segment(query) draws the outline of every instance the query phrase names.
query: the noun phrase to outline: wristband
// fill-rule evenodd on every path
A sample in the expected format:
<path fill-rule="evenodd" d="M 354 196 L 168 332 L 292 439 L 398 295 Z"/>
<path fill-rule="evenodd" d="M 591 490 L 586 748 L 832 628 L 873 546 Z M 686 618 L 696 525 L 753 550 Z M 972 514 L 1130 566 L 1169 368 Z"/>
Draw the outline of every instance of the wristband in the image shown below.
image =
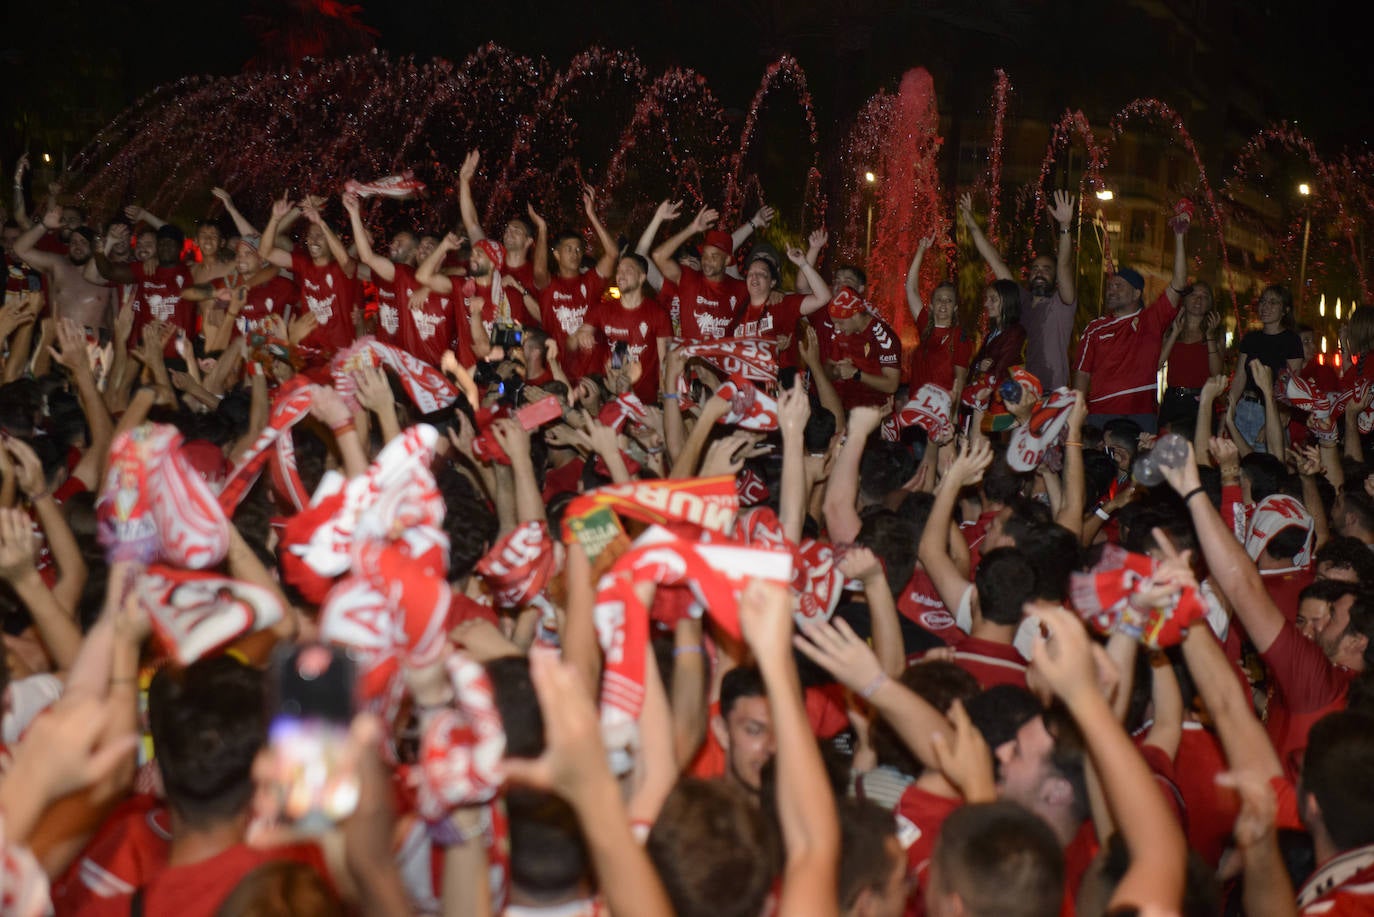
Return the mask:
<path fill-rule="evenodd" d="M 337 426 L 331 426 L 331 430 L 335 437 L 337 438 L 347 433 L 356 431 L 355 424 L 351 419 Z"/>
<path fill-rule="evenodd" d="M 685 654 L 705 655 L 703 648 L 699 645 L 686 645 L 679 647 L 675 647 L 672 654 L 675 659 Z"/>
<path fill-rule="evenodd" d="M 679 400 L 679 393 L 662 393 L 661 396 L 662 400 L 671 400 L 675 401 Z"/>
<path fill-rule="evenodd" d="M 1183 500 L 1186 506 L 1191 498 L 1201 493 L 1205 493 L 1206 489 L 1205 487 L 1200 485 L 1183 496 Z"/>
<path fill-rule="evenodd" d="M 1111 520 L 1111 514 L 1105 511 L 1102 506 L 1099 506 L 1094 509 L 1094 514 L 1104 522 Z"/>
<path fill-rule="evenodd" d="M 888 676 L 884 673 L 880 672 L 871 682 L 860 691 L 860 696 L 866 700 L 870 699 L 888 680 Z"/>
<path fill-rule="evenodd" d="M 1082 448 L 1083 444 L 1081 441 L 1069 441 L 1067 440 L 1062 444 L 1066 447 L 1075 447 Z"/>

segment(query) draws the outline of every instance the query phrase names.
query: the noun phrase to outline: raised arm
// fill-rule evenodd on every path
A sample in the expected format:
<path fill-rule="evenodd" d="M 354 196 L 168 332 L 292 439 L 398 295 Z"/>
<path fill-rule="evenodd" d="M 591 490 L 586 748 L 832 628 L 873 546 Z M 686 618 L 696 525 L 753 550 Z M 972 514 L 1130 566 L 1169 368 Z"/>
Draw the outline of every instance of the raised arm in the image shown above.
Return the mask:
<path fill-rule="evenodd" d="M 818 265 L 821 252 L 828 242 L 828 233 L 824 228 L 811 231 L 808 237 L 808 248 L 806 254 L 806 260 L 814 269 Z M 799 273 L 796 279 L 796 292 L 806 294 L 814 292 L 805 273 Z"/>
<path fill-rule="evenodd" d="M 1065 444 L 1062 477 L 1064 500 L 1055 521 L 1081 538 L 1086 498 L 1086 491 L 1083 449 L 1083 427 L 1087 414 L 1086 401 L 1082 393 L 1077 393 L 1075 404 L 1070 410 Z"/>
<path fill-rule="evenodd" d="M 738 250 L 756 230 L 763 230 L 769 226 L 775 214 L 775 209 L 764 203 L 748 222 L 736 228 L 731 234 L 733 250 Z"/>
<path fill-rule="evenodd" d="M 877 409 L 869 406 L 855 407 L 849 416 L 846 437 L 827 484 L 823 505 L 826 528 L 833 542 L 844 544 L 853 542 L 859 533 L 861 526 L 857 508 L 860 464 L 868 436 L 879 426 L 881 415 Z"/>
<path fill-rule="evenodd" d="M 290 269 L 292 265 L 292 258 L 290 253 L 277 248 L 275 243 L 285 217 L 292 211 L 294 206 L 284 193 L 281 198 L 273 202 L 270 218 L 263 232 L 260 244 L 260 254 L 269 263 L 284 269 Z"/>
<path fill-rule="evenodd" d="M 824 766 L 802 702 L 801 684 L 792 654 L 793 622 L 789 592 L 783 585 L 753 581 L 745 588 L 738 608 L 744 639 L 755 654 L 766 690 L 776 741 L 776 809 L 785 852 L 778 911 L 791 917 L 833 917 L 839 913 L 836 894 L 840 839 L 837 813 Z"/>
<path fill-rule="evenodd" d="M 807 497 L 805 479 L 804 431 L 810 416 L 810 403 L 799 378 L 793 388 L 784 391 L 778 399 L 778 414 L 783 449 L 779 507 L 779 519 L 786 537 L 791 544 L 799 545 L 805 520 Z"/>
<path fill-rule="evenodd" d="M 666 280 L 675 284 L 681 279 L 681 269 L 674 256 L 678 248 L 698 233 L 708 231 L 715 223 L 719 215 L 714 209 L 704 208 L 696 216 L 690 224 L 655 248 L 652 253 L 652 259 Z M 659 204 L 659 212 L 664 220 L 675 217 L 680 209 L 680 202 L 665 202 Z"/>
<path fill-rule="evenodd" d="M 459 200 L 461 220 L 469 239 L 474 243 L 483 240 L 486 236 L 480 224 L 475 204 L 472 196 L 471 185 L 480 161 L 480 151 L 472 150 L 466 154 L 459 171 Z"/>
<path fill-rule="evenodd" d="M 548 266 L 550 252 L 548 228 L 547 223 L 532 205 L 527 204 L 527 213 L 536 230 L 536 235 L 532 252 L 533 279 L 536 286 L 541 289 L 550 283 L 550 274 Z"/>
<path fill-rule="evenodd" d="M 812 264 L 807 261 L 805 253 L 799 248 L 792 246 L 787 249 L 787 257 L 797 268 L 799 277 L 806 277 L 811 291 L 806 294 L 800 305 L 800 315 L 809 316 L 829 304 L 831 297 L 831 290 Z"/>
<path fill-rule="evenodd" d="M 302 213 L 309 222 L 319 227 L 324 234 L 327 245 L 331 253 L 345 274 L 350 277 L 354 276 L 356 269 L 356 263 L 333 230 L 323 218 L 318 206 L 307 203 L 302 208 Z"/>
<path fill-rule="evenodd" d="M 1176 308 L 1180 305 L 1181 297 L 1187 286 L 1187 258 L 1185 240 L 1191 219 L 1186 212 L 1177 215 L 1169 222 L 1174 235 L 1174 259 L 1170 284 L 1165 290 L 1171 304 Z"/>
<path fill-rule="evenodd" d="M 978 224 L 972 208 L 972 193 L 966 193 L 960 199 L 959 207 L 960 213 L 978 252 L 997 279 L 1014 279 L 1001 255 L 986 238 Z"/>
<path fill-rule="evenodd" d="M 952 514 L 960 492 L 965 486 L 979 482 L 993 459 L 991 447 L 985 439 L 976 443 L 964 445 L 936 488 L 934 502 L 918 546 L 918 559 L 935 586 L 941 599 L 952 614 L 958 607 L 971 583 L 955 564 L 948 547 L 950 539 L 963 536 L 951 527 Z"/>
<path fill-rule="evenodd" d="M 907 305 L 914 323 L 919 327 L 921 314 L 924 309 L 924 305 L 919 290 L 919 275 L 924 256 L 926 252 L 934 242 L 936 236 L 932 234 L 921 239 L 906 275 L 905 288 Z"/>
<path fill-rule="evenodd" d="M 1183 899 L 1187 846 L 1180 827 L 1155 786 L 1153 775 L 1099 690 L 1089 637 L 1077 617 L 1062 608 L 1042 605 L 1034 609 L 1041 622 L 1041 632 L 1036 635 L 1032 666 L 1071 712 L 1080 730 L 1115 821 L 1130 853 L 1130 864 L 1111 897 L 1109 908 L 1134 907 L 1144 912 L 1176 913 Z"/>
<path fill-rule="evenodd" d="M 29 155 L 26 151 L 18 158 L 14 172 L 12 217 L 21 229 L 26 231 L 33 226 L 28 214 L 23 188 L 23 178 L 29 167 Z"/>
<path fill-rule="evenodd" d="M 351 192 L 345 192 L 341 197 L 343 206 L 349 218 L 358 258 L 361 263 L 369 268 L 374 278 L 379 278 L 389 284 L 395 280 L 395 264 L 389 259 L 378 255 L 373 248 L 369 232 L 362 224 L 360 212 L 360 200 L 357 195 Z"/>
<path fill-rule="evenodd" d="M 1180 469 L 1161 468 L 1171 487 L 1184 498 L 1192 518 L 1209 569 L 1230 602 L 1259 653 L 1267 651 L 1281 631 L 1285 620 L 1283 614 L 1273 603 L 1254 563 L 1207 498 L 1202 486 L 1190 446 L 1188 459 Z"/>
<path fill-rule="evenodd" d="M 247 220 L 234 204 L 228 191 L 221 187 L 214 187 L 211 195 L 221 202 L 226 212 L 234 223 L 236 230 L 243 239 L 259 236 L 259 232 L 253 224 Z"/>
<path fill-rule="evenodd" d="M 34 223 L 15 240 L 14 247 L 15 255 L 36 270 L 51 272 L 57 267 L 58 258 L 55 254 L 38 250 L 36 244 L 50 228 L 55 229 L 60 226 L 61 209 L 52 208 L 45 212 L 43 219 Z"/>
<path fill-rule="evenodd" d="M 1062 301 L 1068 304 L 1076 303 L 1076 273 L 1073 254 L 1071 226 L 1075 201 L 1065 190 L 1055 190 L 1054 201 L 1050 213 L 1058 224 L 1058 232 L 1056 238 L 1056 277 L 1059 296 Z"/>
<path fill-rule="evenodd" d="M 442 295 L 451 295 L 454 288 L 451 278 L 438 269 L 449 253 L 459 247 L 459 238 L 453 233 L 447 233 L 431 253 L 416 269 L 416 281 Z"/>
<path fill-rule="evenodd" d="M 614 274 L 619 252 L 616 241 L 610 234 L 597 214 L 595 206 L 595 189 L 590 185 L 585 185 L 583 196 L 584 212 L 602 248 L 602 253 L 595 266 L 596 273 L 603 278 L 611 278 Z"/>

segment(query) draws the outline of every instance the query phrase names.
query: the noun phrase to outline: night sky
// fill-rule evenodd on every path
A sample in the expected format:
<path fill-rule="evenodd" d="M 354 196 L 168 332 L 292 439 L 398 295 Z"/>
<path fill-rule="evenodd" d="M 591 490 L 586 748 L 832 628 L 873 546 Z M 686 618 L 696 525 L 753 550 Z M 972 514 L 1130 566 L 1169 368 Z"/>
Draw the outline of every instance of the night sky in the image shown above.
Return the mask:
<path fill-rule="evenodd" d="M 1374 122 L 1367 100 L 1374 91 L 1374 69 L 1364 65 L 1367 51 L 1342 4 L 1225 0 L 1153 0 L 1147 3 L 1011 0 L 849 0 L 845 4 L 783 0 L 560 3 L 508 0 L 504 3 L 374 2 L 363 4 L 358 19 L 377 31 L 376 45 L 392 55 L 443 56 L 458 61 L 483 42 L 496 41 L 522 54 L 543 55 L 558 66 L 589 45 L 635 49 L 653 72 L 670 65 L 690 66 L 705 74 L 726 108 L 744 108 L 768 62 L 784 52 L 796 55 L 808 72 L 822 124 L 845 119 L 876 89 L 894 87 L 904 69 L 923 64 L 934 73 L 943 108 L 985 106 L 994 68 L 1004 67 L 1027 102 L 1022 113 L 1051 119 L 1070 106 L 1109 112 L 1137 96 L 1158 96 L 1185 111 L 1179 97 L 1239 91 L 1266 120 L 1294 120 L 1326 151 L 1366 147 Z M 3 158 L 10 163 L 25 138 L 74 109 L 89 123 L 102 123 L 151 87 L 190 73 L 235 74 L 262 51 L 244 18 L 254 14 L 280 21 L 292 3 L 252 0 L 227 5 L 145 0 L 46 0 L 28 5 L 7 4 L 7 21 L 0 33 L 0 64 L 5 72 Z M 1200 8 L 1206 18 L 1197 48 L 1150 23 L 1151 8 L 1177 10 L 1186 19 Z M 1176 77 L 1179 61 L 1193 59 L 1211 77 L 1184 88 Z"/>

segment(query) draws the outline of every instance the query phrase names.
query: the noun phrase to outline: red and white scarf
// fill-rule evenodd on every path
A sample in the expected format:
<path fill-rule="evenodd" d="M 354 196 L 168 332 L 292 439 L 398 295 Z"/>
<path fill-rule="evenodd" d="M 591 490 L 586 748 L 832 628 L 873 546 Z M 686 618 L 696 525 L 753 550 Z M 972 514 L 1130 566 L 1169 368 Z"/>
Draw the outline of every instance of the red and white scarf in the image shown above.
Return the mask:
<path fill-rule="evenodd" d="M 1132 553 L 1110 544 L 1091 572 L 1071 574 L 1070 592 L 1073 608 L 1093 630 L 1104 635 L 1116 632 L 1126 633 L 1150 648 L 1159 649 L 1177 645 L 1186 634 L 1188 627 L 1206 616 L 1207 607 L 1197 590 L 1187 586 L 1162 607 L 1137 608 L 1130 600 L 1135 595 L 1152 587 L 1156 563 L 1148 556 Z"/>
<path fill-rule="evenodd" d="M 305 507 L 307 497 L 296 470 L 290 432 L 293 427 L 308 415 L 313 401 L 312 387 L 305 376 L 298 375 L 279 387 L 274 394 L 269 422 L 229 474 L 217 497 L 225 514 L 232 514 L 259 477 L 265 464 L 271 459 L 275 464 L 272 476 L 278 491 L 299 510 Z"/>
<path fill-rule="evenodd" d="M 779 372 L 776 341 L 768 338 L 722 338 L 698 343 L 681 345 L 677 348 L 684 359 L 698 358 L 716 367 L 729 376 L 737 375 L 756 384 L 766 386 L 776 385 Z"/>
<path fill-rule="evenodd" d="M 1062 386 L 1046 395 L 1033 410 L 1027 422 L 1016 427 L 1011 435 L 1007 451 L 1008 465 L 1016 471 L 1027 472 L 1038 468 L 1045 459 L 1047 453 L 1066 427 L 1070 413 L 1076 401 L 1076 392 Z"/>
<path fill-rule="evenodd" d="M 433 713 L 423 726 L 417 767 L 410 772 L 417 788 L 417 810 L 422 817 L 431 822 L 444 818 L 455 808 L 490 802 L 501 788 L 501 763 L 506 747 L 506 735 L 494 698 L 493 688 L 485 668 L 462 652 L 453 651 L 444 664 L 454 692 L 454 705 Z"/>
<path fill-rule="evenodd" d="M 924 430 L 932 441 L 944 441 L 952 431 L 952 396 L 949 391 L 933 383 L 925 383 L 909 401 L 898 411 L 884 420 L 880 428 L 883 438 L 888 441 L 898 441 L 902 431 L 912 426 L 918 426 Z"/>
<path fill-rule="evenodd" d="M 734 376 L 717 390 L 716 396 L 726 400 L 731 404 L 730 411 L 719 419 L 719 423 L 736 426 L 741 429 L 759 432 L 777 430 L 779 425 L 777 401 L 763 392 L 743 377 Z"/>
<path fill-rule="evenodd" d="M 606 507 L 618 514 L 641 522 L 672 527 L 683 525 L 725 535 L 734 531 L 739 502 L 733 474 L 704 478 L 636 481 L 599 488 L 573 499 L 565 510 L 563 539 L 566 544 L 575 539 L 567 521 L 589 514 L 600 507 Z"/>
<path fill-rule="evenodd" d="M 357 410 L 356 386 L 351 374 L 359 369 L 383 366 L 391 368 L 397 375 L 403 387 L 418 409 L 426 415 L 450 406 L 459 397 L 459 391 L 441 371 L 400 348 L 380 342 L 368 335 L 337 354 L 331 364 L 331 373 L 335 387 L 350 409 Z"/>
<path fill-rule="evenodd" d="M 170 426 L 147 423 L 117 436 L 111 446 L 109 465 L 96 509 L 99 539 L 110 561 L 131 560 L 146 564 L 158 558 L 178 567 L 199 569 L 219 564 L 229 547 L 229 524 L 209 484 L 192 468 L 180 450 L 182 435 Z"/>
<path fill-rule="evenodd" d="M 478 563 L 475 569 L 491 590 L 494 602 L 500 608 L 520 609 L 527 605 L 547 587 L 555 568 L 554 546 L 545 522 L 540 520 L 520 524 L 496 543 Z"/>
<path fill-rule="evenodd" d="M 269 589 L 212 573 L 193 572 L 155 564 L 139 575 L 134 584 L 134 597 L 149 619 L 160 641 L 180 664 L 188 665 L 243 636 L 270 628 L 283 618 L 283 608 L 278 597 Z"/>

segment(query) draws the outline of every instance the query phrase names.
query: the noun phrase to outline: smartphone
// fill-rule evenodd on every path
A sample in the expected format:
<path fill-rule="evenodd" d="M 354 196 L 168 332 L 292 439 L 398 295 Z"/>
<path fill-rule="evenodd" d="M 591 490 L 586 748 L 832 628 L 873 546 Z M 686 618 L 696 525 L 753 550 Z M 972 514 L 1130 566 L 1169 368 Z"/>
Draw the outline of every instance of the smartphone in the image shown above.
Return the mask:
<path fill-rule="evenodd" d="M 621 369 L 628 360 L 628 346 L 626 342 L 622 341 L 617 343 L 612 347 L 611 360 L 611 368 L 617 370 Z"/>
<path fill-rule="evenodd" d="M 348 733 L 354 710 L 355 669 L 351 660 L 343 653 L 325 645 L 312 643 L 278 648 L 271 667 L 269 747 L 272 761 L 272 779 L 280 806 L 280 818 L 302 833 L 318 834 L 351 815 L 357 806 L 360 792 L 357 763 Z"/>
<path fill-rule="evenodd" d="M 27 290 L 30 292 L 38 292 L 42 290 L 42 279 L 40 274 L 36 273 L 29 273 L 27 276 Z"/>

